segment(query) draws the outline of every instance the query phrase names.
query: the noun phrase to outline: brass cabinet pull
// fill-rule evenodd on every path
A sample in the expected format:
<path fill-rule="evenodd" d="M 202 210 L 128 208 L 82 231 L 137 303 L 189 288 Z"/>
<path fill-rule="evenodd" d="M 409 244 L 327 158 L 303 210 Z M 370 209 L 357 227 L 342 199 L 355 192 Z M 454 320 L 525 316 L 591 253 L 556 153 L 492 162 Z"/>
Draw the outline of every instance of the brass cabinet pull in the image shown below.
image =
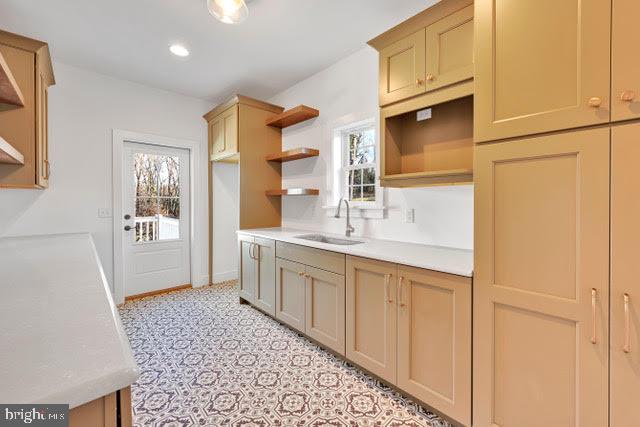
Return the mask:
<path fill-rule="evenodd" d="M 621 93 L 620 98 L 621 100 L 625 102 L 632 102 L 634 99 L 636 95 L 634 91 L 630 90 L 625 90 Z"/>
<path fill-rule="evenodd" d="M 309 278 L 311 277 L 310 274 L 306 273 L 305 272 L 304 277 L 308 279 Z"/>
<path fill-rule="evenodd" d="M 255 258 L 253 254 L 253 248 L 254 243 L 249 243 L 249 254 L 250 258 L 255 260 Z"/>
<path fill-rule="evenodd" d="M 260 261 L 260 245 L 256 243 L 254 243 L 254 258 L 256 261 Z"/>
<path fill-rule="evenodd" d="M 624 328 L 625 326 L 624 335 L 624 341 L 623 350 L 626 354 L 630 352 L 630 311 L 629 307 L 630 301 L 630 296 L 626 292 L 623 296 L 624 306 Z"/>
<path fill-rule="evenodd" d="M 419 78 L 417 78 L 416 81 L 416 85 L 420 86 L 424 84 L 424 80 L 423 80 Z"/>
<path fill-rule="evenodd" d="M 596 331 L 596 309 L 597 291 L 594 287 L 591 290 L 591 301 L 592 331 L 591 342 L 594 344 L 598 343 L 597 342 Z"/>
<path fill-rule="evenodd" d="M 602 102 L 601 98 L 597 97 L 593 97 L 589 99 L 588 102 L 589 107 L 595 108 L 599 108 L 600 107 Z"/>
<path fill-rule="evenodd" d="M 384 278 L 385 282 L 384 281 L 385 289 L 386 299 L 388 303 L 393 303 L 393 299 L 391 297 L 390 286 L 390 282 L 391 274 L 386 273 Z"/>
<path fill-rule="evenodd" d="M 432 82 L 435 78 L 434 75 L 430 74 L 429 73 L 426 77 L 426 79 L 428 82 Z"/>
<path fill-rule="evenodd" d="M 406 306 L 405 300 L 404 283 L 404 278 L 400 275 L 398 279 L 399 293 L 400 293 L 399 298 L 401 308 Z"/>
<path fill-rule="evenodd" d="M 301 272 L 298 272 L 299 277 L 300 276 L 304 276 L 305 273 L 303 271 L 299 271 Z"/>

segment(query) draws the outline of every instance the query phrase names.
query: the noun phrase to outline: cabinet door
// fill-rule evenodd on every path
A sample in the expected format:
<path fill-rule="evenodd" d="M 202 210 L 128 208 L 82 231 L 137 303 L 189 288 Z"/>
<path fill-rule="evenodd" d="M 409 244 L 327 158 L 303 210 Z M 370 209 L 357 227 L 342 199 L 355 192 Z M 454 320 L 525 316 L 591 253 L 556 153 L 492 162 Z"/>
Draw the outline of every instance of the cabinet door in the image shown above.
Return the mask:
<path fill-rule="evenodd" d="M 222 113 L 210 122 L 209 127 L 209 139 L 211 148 L 210 153 L 210 160 L 221 160 L 231 156 L 238 152 L 238 106 L 234 105 Z"/>
<path fill-rule="evenodd" d="M 426 71 L 425 84 L 428 91 L 462 81 L 473 77 L 473 6 L 471 5 L 454 13 L 431 25 L 426 28 Z"/>
<path fill-rule="evenodd" d="M 240 269 L 239 296 L 243 299 L 251 303 L 254 303 L 257 272 L 257 264 L 254 256 L 255 250 L 254 237 L 241 235 L 238 237 L 239 253 L 239 267 Z"/>
<path fill-rule="evenodd" d="M 637 427 L 640 423 L 640 407 L 638 403 L 638 394 L 640 387 L 640 267 L 638 261 L 638 243 L 640 239 L 640 190 L 638 186 L 640 175 L 637 160 L 640 156 L 640 124 L 632 124 L 612 129 L 612 148 L 611 247 L 611 348 L 610 352 L 611 374 L 611 401 L 611 427 Z"/>
<path fill-rule="evenodd" d="M 275 291 L 276 287 L 275 282 L 275 240 L 265 239 L 255 237 L 255 251 L 254 255 L 257 259 L 258 264 L 254 305 L 271 315 L 275 317 Z"/>
<path fill-rule="evenodd" d="M 306 271 L 306 302 L 305 306 L 306 316 L 306 334 L 334 351 L 344 355 L 345 351 L 345 276 L 307 266 Z"/>
<path fill-rule="evenodd" d="M 380 105 L 385 105 L 420 94 L 425 92 L 425 30 L 423 29 L 412 35 L 398 41 L 381 50 L 379 58 L 379 89 Z"/>
<path fill-rule="evenodd" d="M 45 76 L 39 73 L 36 77 L 36 112 L 37 116 L 36 121 L 37 125 L 36 132 L 36 163 L 37 185 L 42 188 L 47 188 L 49 183 L 50 168 L 48 152 L 48 88 Z"/>
<path fill-rule="evenodd" d="M 640 59 L 637 54 L 638 37 L 637 32 L 638 21 L 640 17 L 640 3 L 636 0 L 613 0 L 612 22 L 611 83 L 611 104 L 613 121 L 625 120 L 640 117 Z"/>
<path fill-rule="evenodd" d="M 396 264 L 356 257 L 347 256 L 346 283 L 346 356 L 350 360 L 378 376 L 392 383 L 396 383 L 396 347 L 397 321 L 396 314 L 397 268 Z"/>
<path fill-rule="evenodd" d="M 610 31 L 610 1 L 554 0 L 476 0 L 475 5 L 475 103 L 474 120 L 476 141 L 485 141 L 602 123 L 609 121 Z"/>
<path fill-rule="evenodd" d="M 476 147 L 475 182 L 474 355 L 473 379 L 474 427 L 500 426 L 566 426 L 599 427 L 607 425 L 608 397 L 608 311 L 609 171 L 609 129 L 589 130 Z"/>
<path fill-rule="evenodd" d="M 275 315 L 277 319 L 297 330 L 304 333 L 305 329 L 305 266 L 302 264 L 278 258 L 276 258 L 276 306 Z"/>
<path fill-rule="evenodd" d="M 224 151 L 224 131 L 223 124 L 222 120 L 218 117 L 211 121 L 208 126 L 210 151 L 210 160 L 213 161 L 217 159 L 221 156 Z"/>
<path fill-rule="evenodd" d="M 399 278 L 398 301 L 398 336 L 397 385 L 403 390 L 441 412 L 446 414 L 464 425 L 471 425 L 471 279 L 408 267 L 400 266 L 398 274 Z"/>

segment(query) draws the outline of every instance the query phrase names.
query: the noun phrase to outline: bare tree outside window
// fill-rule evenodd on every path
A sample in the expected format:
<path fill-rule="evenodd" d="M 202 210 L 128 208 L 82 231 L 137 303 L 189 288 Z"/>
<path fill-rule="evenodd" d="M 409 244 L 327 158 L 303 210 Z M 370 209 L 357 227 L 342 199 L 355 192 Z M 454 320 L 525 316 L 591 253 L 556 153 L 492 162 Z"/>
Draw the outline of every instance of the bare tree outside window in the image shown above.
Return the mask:
<path fill-rule="evenodd" d="M 173 239 L 179 239 L 180 198 L 180 166 L 178 157 L 141 153 L 134 153 L 135 202 L 136 210 L 135 216 L 136 227 L 135 238 L 137 242 Z"/>
<path fill-rule="evenodd" d="M 356 202 L 375 202 L 376 198 L 376 162 L 375 155 L 376 151 L 375 130 L 373 126 L 367 126 L 359 129 L 352 129 L 344 132 L 342 137 L 345 154 L 344 158 L 345 162 L 344 167 L 346 183 L 346 188 L 349 200 Z"/>

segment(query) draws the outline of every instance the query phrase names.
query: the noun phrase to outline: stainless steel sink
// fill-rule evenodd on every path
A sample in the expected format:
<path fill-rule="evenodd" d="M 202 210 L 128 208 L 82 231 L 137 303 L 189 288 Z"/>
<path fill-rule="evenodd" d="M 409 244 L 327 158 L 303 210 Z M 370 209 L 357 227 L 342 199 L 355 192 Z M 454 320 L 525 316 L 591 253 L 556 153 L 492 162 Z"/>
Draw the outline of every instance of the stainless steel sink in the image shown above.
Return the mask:
<path fill-rule="evenodd" d="M 343 239 L 327 236 L 320 234 L 308 234 L 304 235 L 293 236 L 296 238 L 313 241 L 330 244 L 339 245 L 352 245 L 365 243 L 362 241 Z"/>

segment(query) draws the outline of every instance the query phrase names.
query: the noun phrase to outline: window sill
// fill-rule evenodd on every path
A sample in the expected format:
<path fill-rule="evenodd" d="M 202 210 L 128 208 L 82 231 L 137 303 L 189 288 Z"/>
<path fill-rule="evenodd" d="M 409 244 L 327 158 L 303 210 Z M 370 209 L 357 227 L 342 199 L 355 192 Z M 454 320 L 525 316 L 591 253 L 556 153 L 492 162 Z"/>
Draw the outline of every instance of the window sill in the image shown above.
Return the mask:
<path fill-rule="evenodd" d="M 386 207 L 382 206 L 350 206 L 350 216 L 353 218 L 378 219 L 384 219 L 385 215 Z M 325 210 L 327 217 L 334 217 L 336 212 L 337 206 L 323 206 L 322 208 Z M 343 205 L 340 210 L 341 217 L 342 216 L 346 215 L 346 207 Z"/>

